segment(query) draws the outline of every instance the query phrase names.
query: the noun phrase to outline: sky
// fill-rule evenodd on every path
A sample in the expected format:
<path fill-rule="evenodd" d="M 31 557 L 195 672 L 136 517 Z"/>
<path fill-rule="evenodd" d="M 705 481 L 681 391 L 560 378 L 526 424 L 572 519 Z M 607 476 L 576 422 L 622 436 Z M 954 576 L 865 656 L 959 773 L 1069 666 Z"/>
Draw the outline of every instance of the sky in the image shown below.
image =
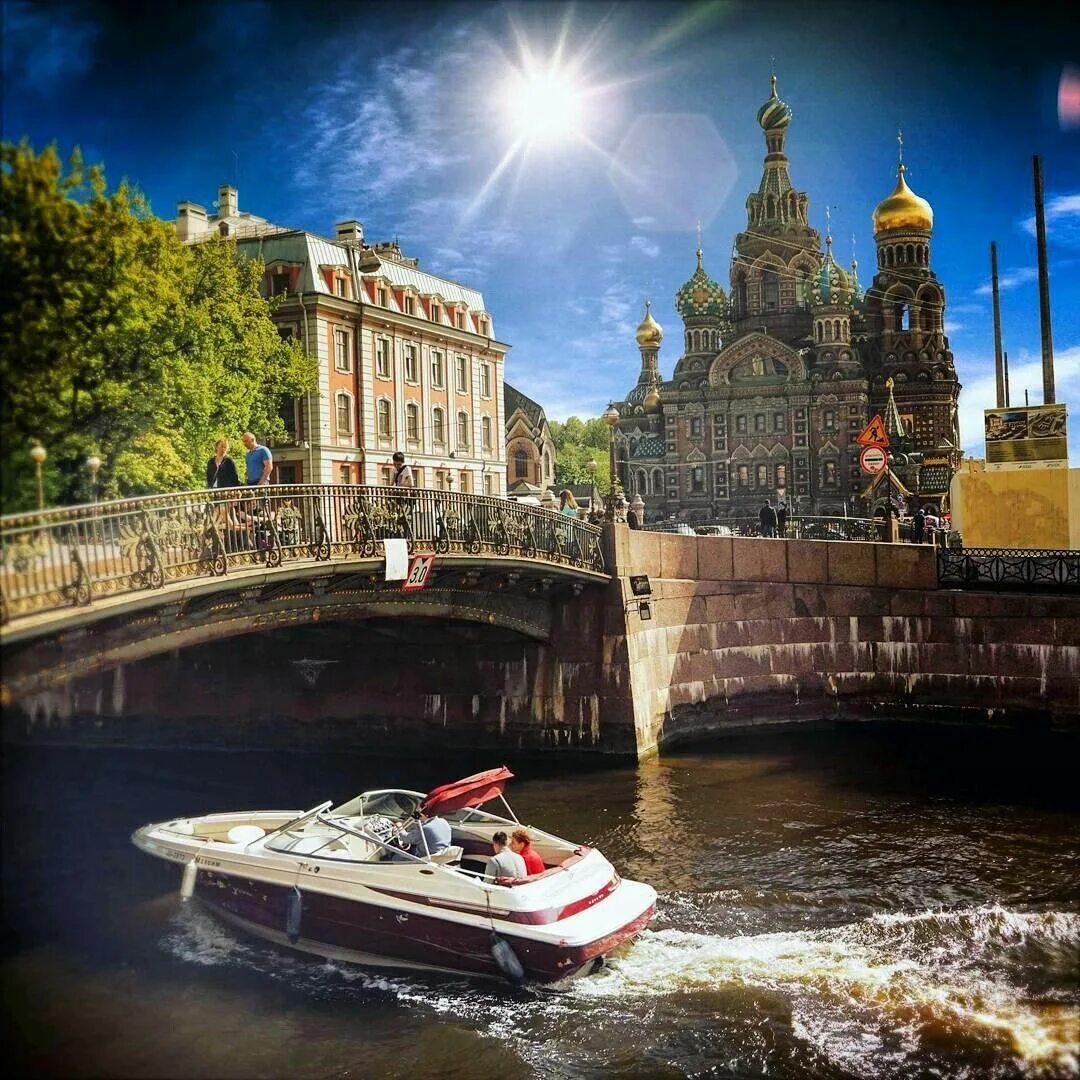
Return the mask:
<path fill-rule="evenodd" d="M 336 220 L 358 218 L 369 241 L 394 238 L 425 268 L 482 290 L 500 340 L 511 344 L 506 379 L 543 405 L 550 419 L 596 415 L 633 386 L 641 363 L 633 336 L 647 295 L 668 339 L 659 356 L 663 375 L 670 378 L 682 340 L 673 295 L 693 271 L 699 220 L 707 270 L 727 289 L 733 235 L 745 226 L 745 198 L 760 182 L 764 140 L 755 118 L 775 69 L 780 95 L 794 111 L 786 146 L 793 183 L 809 195 L 811 222 L 823 232 L 827 206 L 839 261 L 857 257 L 864 287 L 875 263 L 870 214 L 895 184 L 898 129 L 902 129 L 908 182 L 935 210 L 931 264 L 946 291 L 946 327 L 961 382 L 961 436 L 966 452 L 983 457 L 982 409 L 995 405 L 989 243 L 998 244 L 1004 348 L 1008 351 L 1013 404 L 1043 401 L 1031 155 L 1043 157 L 1057 398 L 1070 404 L 1070 461 L 1080 465 L 1080 36 L 1064 15 L 1022 4 L 752 3 L 483 4 L 349 3 L 36 4 L 3 2 L 3 134 L 103 161 L 112 184 L 126 176 L 147 194 L 156 213 L 171 219 L 180 199 L 211 205 L 221 182 L 238 186 L 241 208 L 280 224 L 332 235 Z"/>

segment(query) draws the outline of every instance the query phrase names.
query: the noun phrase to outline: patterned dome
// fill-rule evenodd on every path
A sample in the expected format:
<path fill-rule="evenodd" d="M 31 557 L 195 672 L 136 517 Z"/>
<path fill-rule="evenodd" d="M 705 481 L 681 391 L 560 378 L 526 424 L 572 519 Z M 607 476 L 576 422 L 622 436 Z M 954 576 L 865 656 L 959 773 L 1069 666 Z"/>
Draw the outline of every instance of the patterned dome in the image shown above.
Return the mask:
<path fill-rule="evenodd" d="M 663 330 L 653 317 L 650 310 L 651 302 L 647 300 L 645 316 L 635 332 L 635 337 L 639 346 L 646 347 L 659 347 L 663 338 Z"/>
<path fill-rule="evenodd" d="M 838 265 L 833 258 L 831 250 L 831 238 L 827 236 L 826 252 L 814 286 L 815 299 L 818 305 L 837 304 L 850 304 L 856 295 L 856 286 L 851 274 Z"/>
<path fill-rule="evenodd" d="M 727 315 L 727 298 L 722 287 L 705 272 L 702 263 L 702 249 L 697 249 L 697 267 L 692 277 L 676 292 L 675 307 L 683 319 L 694 317 L 710 317 L 720 320 Z"/>
<path fill-rule="evenodd" d="M 760 126 L 765 130 L 787 127 L 790 123 L 792 115 L 790 107 L 778 97 L 776 87 L 776 77 L 774 73 L 771 77 L 771 97 L 761 106 L 756 117 Z"/>
<path fill-rule="evenodd" d="M 930 232 L 933 228 L 933 212 L 929 203 L 914 193 L 908 186 L 905 179 L 905 168 L 901 163 L 898 167 L 898 180 L 894 190 L 890 196 L 878 204 L 873 214 L 873 226 L 875 235 L 888 230 L 897 229 L 911 229 Z"/>

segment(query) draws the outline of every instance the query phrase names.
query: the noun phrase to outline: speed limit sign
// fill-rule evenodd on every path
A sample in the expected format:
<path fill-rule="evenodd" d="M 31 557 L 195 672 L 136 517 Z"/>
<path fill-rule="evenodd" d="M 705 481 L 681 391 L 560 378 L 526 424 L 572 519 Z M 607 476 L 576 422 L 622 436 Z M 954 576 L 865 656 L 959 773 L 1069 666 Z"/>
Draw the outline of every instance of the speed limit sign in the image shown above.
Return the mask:
<path fill-rule="evenodd" d="M 886 467 L 887 459 L 885 450 L 879 446 L 867 446 L 861 451 L 859 460 L 862 470 L 868 474 L 875 475 L 881 472 Z"/>
<path fill-rule="evenodd" d="M 435 554 L 417 554 L 410 561 L 407 576 L 401 587 L 403 591 L 419 590 L 424 588 L 435 559 Z"/>

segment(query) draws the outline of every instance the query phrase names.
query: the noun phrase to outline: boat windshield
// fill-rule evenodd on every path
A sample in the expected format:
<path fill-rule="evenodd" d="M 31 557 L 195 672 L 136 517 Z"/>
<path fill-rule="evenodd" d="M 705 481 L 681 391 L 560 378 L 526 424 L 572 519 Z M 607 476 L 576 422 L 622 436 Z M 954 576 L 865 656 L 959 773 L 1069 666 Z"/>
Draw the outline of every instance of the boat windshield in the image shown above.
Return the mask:
<path fill-rule="evenodd" d="M 374 816 L 387 817 L 393 820 L 411 817 L 424 798 L 422 793 L 403 790 L 385 790 L 364 793 L 332 809 L 329 816 L 336 817 L 367 817 Z"/>

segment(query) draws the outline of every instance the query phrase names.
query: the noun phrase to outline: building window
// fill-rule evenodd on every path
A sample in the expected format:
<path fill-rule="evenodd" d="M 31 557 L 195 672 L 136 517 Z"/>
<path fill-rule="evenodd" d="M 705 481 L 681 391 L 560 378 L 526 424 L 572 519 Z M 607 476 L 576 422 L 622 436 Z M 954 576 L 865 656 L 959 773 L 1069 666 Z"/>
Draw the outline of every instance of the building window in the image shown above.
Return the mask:
<path fill-rule="evenodd" d="M 339 483 L 346 485 L 352 484 L 353 471 L 351 464 L 342 464 L 339 468 Z"/>
<path fill-rule="evenodd" d="M 463 394 L 468 392 L 468 357 L 459 354 L 456 358 L 456 391 Z"/>
<path fill-rule="evenodd" d="M 288 292 L 289 280 L 289 275 L 287 271 L 283 270 L 277 270 L 271 274 L 270 294 L 273 296 L 283 295 Z"/>
<path fill-rule="evenodd" d="M 739 489 L 749 489 L 749 466 L 740 464 L 737 468 L 737 485 Z"/>
<path fill-rule="evenodd" d="M 494 487 L 494 477 L 490 474 L 485 474 L 484 479 L 484 494 L 488 496 L 492 496 L 495 494 Z"/>
<path fill-rule="evenodd" d="M 779 279 L 775 270 L 765 270 L 762 274 L 762 288 L 763 310 L 767 312 L 777 311 L 779 304 Z"/>
<path fill-rule="evenodd" d="M 410 315 L 415 315 L 415 303 L 414 298 L 410 295 L 406 295 L 404 298 L 404 313 Z"/>
<path fill-rule="evenodd" d="M 766 418 L 765 414 L 755 414 L 754 421 L 754 429 L 755 433 L 764 433 L 766 430 Z"/>
<path fill-rule="evenodd" d="M 376 373 L 377 377 L 385 379 L 390 379 L 390 355 L 389 340 L 382 338 L 375 338 L 375 351 Z"/>
<path fill-rule="evenodd" d="M 419 380 L 418 374 L 417 348 L 414 344 L 404 344 L 404 375 L 405 381 L 416 384 Z"/>
<path fill-rule="evenodd" d="M 455 324 L 458 329 L 465 329 L 465 313 L 460 309 L 455 312 Z"/>
<path fill-rule="evenodd" d="M 756 468 L 756 481 L 758 489 L 766 489 L 769 485 L 768 464 L 758 464 Z"/>
<path fill-rule="evenodd" d="M 342 372 L 347 372 L 351 370 L 351 364 L 349 335 L 347 331 L 335 328 L 334 333 L 335 369 Z"/>
<path fill-rule="evenodd" d="M 288 442 L 295 442 L 297 433 L 297 409 L 298 399 L 290 396 L 283 396 L 279 402 L 278 416 L 282 419 Z"/>
<path fill-rule="evenodd" d="M 276 466 L 277 472 L 277 483 L 282 484 L 294 484 L 298 482 L 298 466 L 294 463 L 281 463 Z"/>
<path fill-rule="evenodd" d="M 747 416 L 741 415 L 736 417 L 736 434 L 745 434 L 747 431 Z"/>
<path fill-rule="evenodd" d="M 786 464 L 776 464 L 775 471 L 776 487 L 779 489 L 786 489 Z"/>
<path fill-rule="evenodd" d="M 483 416 L 481 421 L 482 427 L 482 445 L 484 451 L 492 451 L 492 422 L 490 416 Z"/>
<path fill-rule="evenodd" d="M 774 413 L 774 431 L 781 433 L 785 431 L 785 415 L 781 412 Z"/>
<path fill-rule="evenodd" d="M 492 397 L 491 384 L 491 365 L 483 361 L 480 365 L 480 377 L 481 397 L 488 398 Z"/>
<path fill-rule="evenodd" d="M 340 275 L 334 278 L 335 294 L 339 297 L 346 297 L 346 279 Z"/>
<path fill-rule="evenodd" d="M 520 449 L 514 452 L 515 474 L 515 479 L 528 479 L 528 456 L 526 450 Z"/>
<path fill-rule="evenodd" d="M 438 445 L 445 445 L 445 415 L 442 408 L 437 407 L 433 409 L 432 418 L 432 431 L 434 443 Z"/>
<path fill-rule="evenodd" d="M 700 438 L 702 434 L 702 419 L 699 417 L 692 417 L 689 422 L 689 436 L 692 438 Z"/>
<path fill-rule="evenodd" d="M 836 485 L 838 479 L 836 462 L 828 461 L 824 463 L 823 478 L 824 485 L 832 486 Z"/>
<path fill-rule="evenodd" d="M 392 411 L 391 402 L 386 399 L 379 399 L 377 406 L 377 429 L 379 437 L 385 439 L 391 439 L 393 434 Z"/>
<path fill-rule="evenodd" d="M 691 493 L 703 493 L 705 490 L 705 469 L 701 466 L 694 466 L 691 471 Z"/>
<path fill-rule="evenodd" d="M 376 290 L 376 301 L 378 305 L 384 308 L 388 306 L 388 294 L 387 289 L 383 286 L 378 286 Z"/>
<path fill-rule="evenodd" d="M 461 471 L 459 478 L 459 490 L 463 493 L 467 494 L 471 492 L 470 473 L 466 471 Z"/>
<path fill-rule="evenodd" d="M 414 403 L 408 403 L 405 409 L 405 420 L 406 438 L 411 443 L 417 443 L 419 440 L 419 407 Z"/>
<path fill-rule="evenodd" d="M 344 391 L 340 391 L 335 395 L 336 405 L 337 435 L 342 436 L 352 435 L 352 418 L 351 395 Z"/>
<path fill-rule="evenodd" d="M 457 416 L 457 447 L 464 449 L 468 449 L 470 443 L 469 436 L 469 418 L 468 413 L 464 411 L 460 411 Z"/>
<path fill-rule="evenodd" d="M 444 354 L 439 351 L 432 350 L 430 355 L 431 367 L 431 376 L 432 386 L 439 389 L 444 388 L 445 382 L 445 361 Z"/>
<path fill-rule="evenodd" d="M 379 482 L 384 486 L 391 486 L 393 482 L 393 467 L 385 465 L 380 467 L 379 472 Z"/>
<path fill-rule="evenodd" d="M 827 432 L 836 432 L 836 412 L 833 410 L 825 410 L 823 413 L 823 430 Z"/>
<path fill-rule="evenodd" d="M 441 322 L 440 306 L 436 303 L 432 302 L 430 308 L 431 320 L 437 322 Z"/>

